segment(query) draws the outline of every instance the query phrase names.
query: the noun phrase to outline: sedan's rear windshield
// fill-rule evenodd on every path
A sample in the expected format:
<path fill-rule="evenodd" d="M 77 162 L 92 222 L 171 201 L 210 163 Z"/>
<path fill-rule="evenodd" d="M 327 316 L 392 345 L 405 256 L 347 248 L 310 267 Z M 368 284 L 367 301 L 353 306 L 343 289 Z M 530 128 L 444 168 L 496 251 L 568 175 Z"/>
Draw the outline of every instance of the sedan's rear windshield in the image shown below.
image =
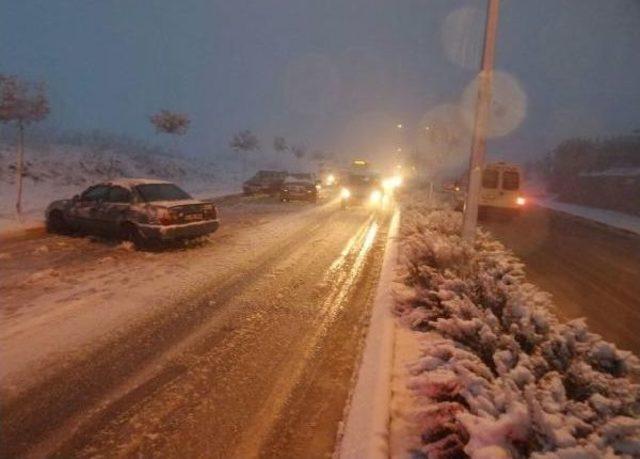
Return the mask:
<path fill-rule="evenodd" d="M 136 189 L 145 202 L 162 201 L 173 201 L 187 199 L 191 199 L 191 196 L 174 184 L 168 184 L 161 183 L 159 184 L 144 184 L 136 186 Z"/>

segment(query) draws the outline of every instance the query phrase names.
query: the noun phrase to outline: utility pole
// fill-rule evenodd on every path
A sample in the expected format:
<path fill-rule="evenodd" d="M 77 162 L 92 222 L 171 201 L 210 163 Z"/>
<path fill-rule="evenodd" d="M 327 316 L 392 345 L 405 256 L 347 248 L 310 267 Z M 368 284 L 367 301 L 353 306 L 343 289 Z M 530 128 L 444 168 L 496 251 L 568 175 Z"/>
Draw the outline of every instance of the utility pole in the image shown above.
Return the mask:
<path fill-rule="evenodd" d="M 472 144 L 469 166 L 468 187 L 463 218 L 462 235 L 463 239 L 469 242 L 474 241 L 477 223 L 479 196 L 486 146 L 486 139 L 491 101 L 492 84 L 495 55 L 495 46 L 499 13 L 499 0 L 488 0 L 488 6 L 481 69 L 478 80 L 478 88 Z"/>

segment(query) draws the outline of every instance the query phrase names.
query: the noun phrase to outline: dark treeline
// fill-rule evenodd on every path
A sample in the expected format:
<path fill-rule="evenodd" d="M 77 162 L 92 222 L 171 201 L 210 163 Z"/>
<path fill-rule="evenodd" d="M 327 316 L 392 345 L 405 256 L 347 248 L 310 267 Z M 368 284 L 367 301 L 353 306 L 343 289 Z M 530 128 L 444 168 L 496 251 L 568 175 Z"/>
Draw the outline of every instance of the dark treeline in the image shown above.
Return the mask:
<path fill-rule="evenodd" d="M 640 167 L 640 135 L 622 136 L 596 140 L 576 138 L 567 140 L 558 145 L 553 151 L 550 158 L 549 170 L 550 186 L 556 187 L 569 177 L 591 172 L 604 171 L 615 168 L 631 168 Z"/>
<path fill-rule="evenodd" d="M 640 135 L 628 135 L 601 139 L 574 138 L 562 142 L 543 160 L 532 166 L 537 173 L 545 177 L 550 191 L 558 195 L 561 200 L 590 206 L 622 211 L 640 215 L 640 175 L 637 171 L 640 167 Z"/>

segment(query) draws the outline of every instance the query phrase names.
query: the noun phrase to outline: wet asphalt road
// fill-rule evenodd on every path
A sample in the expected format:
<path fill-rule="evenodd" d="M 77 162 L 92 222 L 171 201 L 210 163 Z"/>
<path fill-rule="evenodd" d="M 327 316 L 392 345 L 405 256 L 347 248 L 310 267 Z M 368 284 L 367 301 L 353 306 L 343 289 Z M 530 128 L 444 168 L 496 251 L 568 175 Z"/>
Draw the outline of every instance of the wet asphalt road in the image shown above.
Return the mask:
<path fill-rule="evenodd" d="M 1 457 L 327 457 L 332 452 L 358 358 L 381 263 L 389 218 L 358 209 L 343 211 L 330 204 L 321 212 L 314 213 L 293 235 L 263 250 L 249 267 L 231 270 L 222 282 L 218 280 L 167 307 L 143 323 L 132 326 L 88 354 L 69 363 L 16 398 L 2 401 Z"/>
<path fill-rule="evenodd" d="M 508 220 L 494 216 L 485 218 L 481 223 L 525 262 L 528 279 L 553 296 L 559 316 L 565 319 L 586 317 L 590 328 L 618 346 L 640 355 L 640 236 L 567 214 L 539 207 L 532 207 L 519 218 Z"/>

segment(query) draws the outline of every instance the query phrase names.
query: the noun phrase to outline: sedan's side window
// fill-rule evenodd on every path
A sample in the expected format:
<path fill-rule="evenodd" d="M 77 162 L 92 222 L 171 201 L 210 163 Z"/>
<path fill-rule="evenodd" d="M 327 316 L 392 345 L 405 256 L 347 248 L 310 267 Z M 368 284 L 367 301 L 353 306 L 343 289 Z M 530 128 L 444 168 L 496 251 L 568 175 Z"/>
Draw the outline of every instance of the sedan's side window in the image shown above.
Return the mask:
<path fill-rule="evenodd" d="M 98 201 L 102 200 L 103 201 L 107 199 L 109 190 L 108 186 L 101 185 L 97 185 L 88 189 L 83 193 L 81 197 L 81 201 Z"/>
<path fill-rule="evenodd" d="M 122 187 L 116 186 L 110 188 L 108 198 L 108 202 L 115 203 L 131 203 L 132 197 L 130 191 Z"/>

